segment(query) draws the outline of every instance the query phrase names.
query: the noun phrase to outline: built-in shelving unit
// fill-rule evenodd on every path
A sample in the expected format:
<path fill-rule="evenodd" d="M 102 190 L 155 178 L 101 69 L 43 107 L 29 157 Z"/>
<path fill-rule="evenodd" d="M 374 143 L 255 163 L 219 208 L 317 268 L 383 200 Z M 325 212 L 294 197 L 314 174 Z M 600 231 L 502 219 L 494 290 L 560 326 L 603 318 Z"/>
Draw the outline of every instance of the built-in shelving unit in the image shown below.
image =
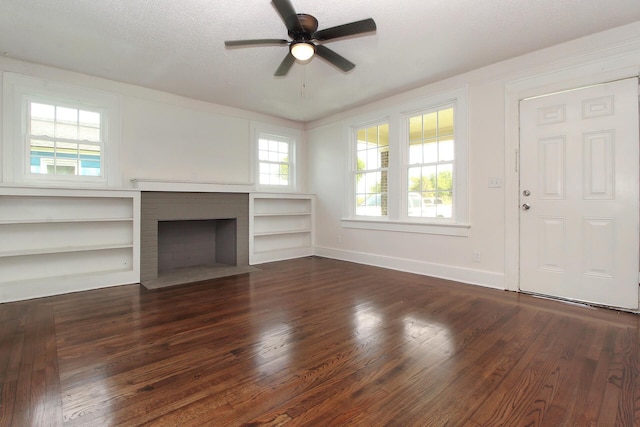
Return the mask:
<path fill-rule="evenodd" d="M 313 223 L 314 199 L 312 195 L 302 194 L 291 194 L 251 193 L 250 198 L 250 264 L 254 264 L 313 255 Z"/>
<path fill-rule="evenodd" d="M 4 302 L 129 283 L 139 282 L 139 215 L 140 193 L 135 191 L 53 189 L 10 187 L 0 187 L 0 302 Z"/>

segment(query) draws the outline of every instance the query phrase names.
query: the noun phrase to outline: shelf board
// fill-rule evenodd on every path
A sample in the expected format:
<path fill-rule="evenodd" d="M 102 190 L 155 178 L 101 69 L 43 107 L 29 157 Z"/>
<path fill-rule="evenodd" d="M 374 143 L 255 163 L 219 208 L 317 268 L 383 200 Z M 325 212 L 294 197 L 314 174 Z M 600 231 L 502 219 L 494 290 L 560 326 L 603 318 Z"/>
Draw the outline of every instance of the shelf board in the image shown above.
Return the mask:
<path fill-rule="evenodd" d="M 312 214 L 309 212 L 278 212 L 274 213 L 254 213 L 254 217 L 273 217 L 292 216 L 309 216 Z"/>
<path fill-rule="evenodd" d="M 313 248 L 309 245 L 302 245 L 300 246 L 294 246 L 286 248 L 273 249 L 259 250 L 254 252 L 255 255 L 263 255 L 270 254 L 274 255 L 279 254 L 287 254 L 287 257 L 306 256 L 310 255 L 310 253 L 306 253 Z M 304 251 L 304 254 L 300 253 Z"/>
<path fill-rule="evenodd" d="M 123 218 L 94 218 L 72 219 L 26 219 L 6 220 L 0 219 L 0 225 L 32 224 L 60 223 L 73 223 L 96 222 L 132 222 L 134 218 L 130 217 Z"/>
<path fill-rule="evenodd" d="M 53 254 L 68 253 L 92 251 L 119 249 L 133 248 L 132 242 L 127 244 L 94 245 L 47 248 L 41 248 L 22 250 L 0 252 L 0 258 L 25 256 L 44 255 Z"/>
<path fill-rule="evenodd" d="M 281 235 L 296 234 L 302 234 L 311 233 L 311 229 L 302 229 L 298 230 L 284 230 L 280 231 L 258 232 L 254 232 L 254 237 L 267 236 Z"/>

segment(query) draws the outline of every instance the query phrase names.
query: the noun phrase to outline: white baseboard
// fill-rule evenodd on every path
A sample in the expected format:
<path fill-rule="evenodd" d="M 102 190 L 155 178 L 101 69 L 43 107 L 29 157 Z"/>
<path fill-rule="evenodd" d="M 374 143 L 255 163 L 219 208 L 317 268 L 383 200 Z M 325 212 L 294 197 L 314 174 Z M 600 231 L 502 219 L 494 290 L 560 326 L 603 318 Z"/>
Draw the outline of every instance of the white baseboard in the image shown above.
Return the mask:
<path fill-rule="evenodd" d="M 452 266 L 421 261 L 405 259 L 360 252 L 348 251 L 316 246 L 314 254 L 318 256 L 368 265 L 434 277 L 501 290 L 505 290 L 505 278 L 504 274 Z"/>

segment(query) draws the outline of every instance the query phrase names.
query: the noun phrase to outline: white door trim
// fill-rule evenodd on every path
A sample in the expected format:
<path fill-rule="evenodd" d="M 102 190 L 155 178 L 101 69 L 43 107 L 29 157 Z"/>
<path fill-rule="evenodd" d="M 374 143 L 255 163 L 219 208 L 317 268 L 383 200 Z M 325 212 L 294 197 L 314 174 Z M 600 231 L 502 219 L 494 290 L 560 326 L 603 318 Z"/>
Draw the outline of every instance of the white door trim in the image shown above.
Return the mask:
<path fill-rule="evenodd" d="M 510 81 L 505 84 L 505 270 L 505 290 L 519 291 L 519 250 L 520 246 L 519 229 L 519 174 L 518 170 L 519 128 L 519 104 L 520 100 L 535 96 L 631 77 L 636 77 L 640 75 L 640 50 L 635 49 L 627 54 L 591 61 L 565 68 L 556 71 L 528 76 L 521 79 Z"/>

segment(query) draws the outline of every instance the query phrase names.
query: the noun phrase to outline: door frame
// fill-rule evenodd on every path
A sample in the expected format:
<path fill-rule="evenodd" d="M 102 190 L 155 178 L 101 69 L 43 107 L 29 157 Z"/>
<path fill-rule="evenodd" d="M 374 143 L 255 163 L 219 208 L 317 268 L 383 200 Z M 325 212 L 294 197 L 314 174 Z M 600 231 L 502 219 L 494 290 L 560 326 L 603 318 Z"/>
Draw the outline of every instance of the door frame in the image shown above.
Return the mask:
<path fill-rule="evenodd" d="M 505 290 L 519 292 L 520 239 L 519 172 L 519 149 L 520 145 L 519 116 L 519 102 L 524 99 L 587 86 L 625 78 L 638 77 L 640 73 L 640 51 L 635 50 L 625 55 L 607 57 L 599 51 L 600 59 L 595 55 L 591 58 L 582 58 L 583 62 L 566 66 L 556 71 L 550 71 L 542 69 L 535 73 L 519 79 L 508 81 L 505 85 L 505 190 Z"/>

